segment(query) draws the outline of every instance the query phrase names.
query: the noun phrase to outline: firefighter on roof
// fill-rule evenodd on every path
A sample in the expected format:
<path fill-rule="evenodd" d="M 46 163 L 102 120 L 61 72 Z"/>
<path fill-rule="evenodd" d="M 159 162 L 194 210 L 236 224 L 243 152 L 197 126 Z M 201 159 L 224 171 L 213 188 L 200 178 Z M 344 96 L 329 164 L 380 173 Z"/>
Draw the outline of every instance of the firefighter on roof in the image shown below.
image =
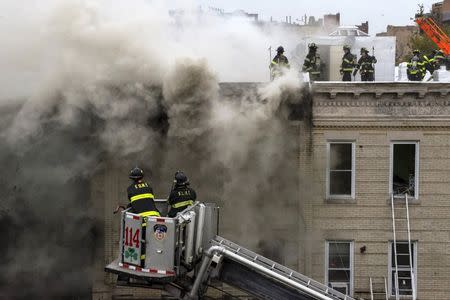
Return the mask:
<path fill-rule="evenodd" d="M 361 80 L 364 81 L 374 81 L 374 65 L 377 61 L 375 57 L 370 55 L 369 56 L 369 52 L 366 48 L 362 47 L 360 51 L 361 56 L 357 64 L 353 73 L 355 77 L 359 69 L 359 71 L 361 75 Z"/>
<path fill-rule="evenodd" d="M 409 80 L 412 81 L 422 81 L 425 75 L 426 71 L 426 62 L 421 58 L 419 50 L 414 50 L 413 52 L 413 56 L 410 60 L 407 65 L 407 75 Z"/>
<path fill-rule="evenodd" d="M 351 49 L 349 45 L 344 45 L 343 47 L 344 53 L 344 57 L 343 55 L 342 60 L 340 72 L 342 76 L 342 81 L 351 81 L 351 77 L 353 70 L 356 65 L 356 56 L 351 53 L 350 50 Z"/>
<path fill-rule="evenodd" d="M 302 70 L 309 73 L 310 79 L 312 81 L 316 81 L 321 79 L 321 61 L 320 56 L 317 52 L 318 46 L 314 43 L 312 43 L 308 45 L 309 47 L 309 51 L 304 61 L 303 67 Z"/>
<path fill-rule="evenodd" d="M 271 71 L 271 80 L 272 80 L 283 75 L 290 67 L 289 62 L 287 58 L 283 53 L 284 53 L 284 48 L 280 45 L 277 49 L 277 54 L 273 59 L 269 67 Z"/>
<path fill-rule="evenodd" d="M 127 190 L 128 198 L 130 202 L 127 206 L 132 208 L 132 212 L 141 215 L 142 217 L 155 216 L 161 216 L 155 205 L 153 191 L 151 186 L 147 182 L 143 181 L 144 173 L 142 169 L 136 167 L 130 171 L 129 178 L 134 182 L 130 185 Z"/>
<path fill-rule="evenodd" d="M 174 186 L 172 190 L 168 199 L 168 203 L 170 206 L 170 210 L 167 217 L 176 217 L 177 213 L 182 211 L 189 206 L 193 204 L 196 199 L 196 193 L 189 185 L 189 181 L 186 175 L 180 171 L 176 171 L 174 178 Z"/>

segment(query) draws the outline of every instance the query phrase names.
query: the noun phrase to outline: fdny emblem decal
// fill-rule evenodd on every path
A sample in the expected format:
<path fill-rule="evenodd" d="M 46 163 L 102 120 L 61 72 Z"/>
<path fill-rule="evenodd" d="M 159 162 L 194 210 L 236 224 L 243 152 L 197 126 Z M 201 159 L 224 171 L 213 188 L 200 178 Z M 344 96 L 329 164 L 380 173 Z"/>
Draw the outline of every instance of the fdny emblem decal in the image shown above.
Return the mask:
<path fill-rule="evenodd" d="M 167 231 L 167 227 L 165 225 L 157 224 L 153 227 L 154 233 L 154 235 L 157 240 L 163 240 L 166 236 Z"/>

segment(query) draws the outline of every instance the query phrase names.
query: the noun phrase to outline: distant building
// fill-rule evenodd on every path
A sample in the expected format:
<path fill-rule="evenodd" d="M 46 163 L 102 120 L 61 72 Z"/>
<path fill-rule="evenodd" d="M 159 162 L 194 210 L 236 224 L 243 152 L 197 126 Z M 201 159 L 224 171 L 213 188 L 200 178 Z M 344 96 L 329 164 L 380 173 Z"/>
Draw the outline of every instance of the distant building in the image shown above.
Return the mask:
<path fill-rule="evenodd" d="M 336 13 L 338 14 L 328 14 L 324 15 L 324 26 L 327 31 L 327 32 L 331 32 L 335 30 L 336 28 L 340 26 L 340 13 Z"/>
<path fill-rule="evenodd" d="M 418 27 L 413 25 L 409 26 L 396 26 L 388 25 L 386 32 L 377 34 L 377 36 L 396 36 L 396 53 L 395 58 L 397 64 L 403 61 L 411 52 L 411 48 L 409 44 L 410 38 L 413 34 L 419 31 Z"/>
<path fill-rule="evenodd" d="M 434 20 L 439 23 L 442 22 L 442 12 L 443 2 L 439 2 L 432 4 L 431 14 Z"/>
<path fill-rule="evenodd" d="M 225 16 L 226 17 L 243 17 L 247 18 L 256 22 L 258 21 L 258 17 L 259 15 L 255 13 L 248 13 L 243 10 L 236 10 L 230 13 L 226 13 L 222 11 L 221 15 Z"/>
<path fill-rule="evenodd" d="M 442 11 L 442 23 L 446 24 L 450 24 L 450 0 L 445 0 L 444 2 L 443 0 Z"/>
<path fill-rule="evenodd" d="M 366 33 L 367 34 L 369 34 L 369 24 L 367 20 L 366 22 L 359 24 L 361 25 L 356 25 L 359 30 Z"/>
<path fill-rule="evenodd" d="M 450 0 L 443 0 L 445 1 L 438 2 L 433 4 L 431 10 L 431 15 L 436 22 L 444 24 L 450 24 Z"/>

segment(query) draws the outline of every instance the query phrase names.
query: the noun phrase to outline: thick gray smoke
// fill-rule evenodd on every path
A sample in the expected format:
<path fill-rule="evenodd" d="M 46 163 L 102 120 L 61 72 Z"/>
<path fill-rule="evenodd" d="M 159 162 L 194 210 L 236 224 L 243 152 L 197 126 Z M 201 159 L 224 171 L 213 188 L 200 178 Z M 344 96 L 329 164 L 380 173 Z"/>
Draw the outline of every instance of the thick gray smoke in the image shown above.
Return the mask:
<path fill-rule="evenodd" d="M 175 17 L 169 16 L 167 7 L 160 2 L 134 1 L 132 6 L 122 1 L 72 1 L 43 1 L 25 6 L 14 3 L 2 3 L 0 38 L 3 42 L 0 52 L 2 71 L 0 75 L 0 162 L 2 166 L 1 179 L 0 229 L 6 246 L 0 252 L 5 261 L 0 275 L 2 296 L 8 298 L 37 298 L 88 297 L 92 273 L 93 246 L 104 244 L 97 212 L 91 210 L 91 178 L 113 162 L 127 169 L 137 164 L 149 167 L 156 178 L 170 178 L 175 170 L 183 168 L 189 176 L 201 199 L 216 200 L 223 208 L 222 217 L 225 235 L 255 249 L 278 239 L 285 244 L 296 231 L 282 226 L 286 208 L 297 201 L 296 152 L 297 137 L 289 126 L 285 106 L 298 100 L 300 85 L 294 70 L 284 77 L 271 83 L 243 89 L 230 98 L 218 85 L 222 80 L 261 81 L 268 77 L 267 46 L 280 43 L 283 37 L 265 32 L 244 20 L 226 20 L 206 14 L 191 13 L 188 7 Z M 157 180 L 153 184 L 168 189 L 167 183 Z M 241 220 L 231 227 L 226 218 Z"/>

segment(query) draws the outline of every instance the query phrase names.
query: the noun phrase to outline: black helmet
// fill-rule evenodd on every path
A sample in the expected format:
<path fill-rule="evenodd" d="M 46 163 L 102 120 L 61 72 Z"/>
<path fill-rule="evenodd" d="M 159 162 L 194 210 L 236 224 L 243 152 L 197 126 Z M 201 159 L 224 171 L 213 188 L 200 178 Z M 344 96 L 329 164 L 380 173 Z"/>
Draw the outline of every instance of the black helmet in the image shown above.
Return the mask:
<path fill-rule="evenodd" d="M 142 179 L 144 177 L 144 173 L 143 170 L 137 167 L 134 167 L 130 172 L 129 178 L 135 180 Z"/>
<path fill-rule="evenodd" d="M 186 175 L 181 171 L 177 171 L 175 174 L 174 178 L 174 182 L 178 185 L 185 185 L 189 183 L 189 181 Z"/>
<path fill-rule="evenodd" d="M 317 49 L 318 48 L 316 44 L 315 43 L 311 43 L 307 46 L 311 49 Z"/>
<path fill-rule="evenodd" d="M 284 48 L 281 46 L 280 45 L 277 49 L 277 53 L 283 53 L 284 52 Z"/>
<path fill-rule="evenodd" d="M 366 54 L 370 52 L 366 49 L 368 48 L 362 47 L 360 51 L 361 55 L 364 51 Z"/>
<path fill-rule="evenodd" d="M 348 45 L 344 45 L 343 48 L 343 50 L 349 50 L 352 48 Z"/>
<path fill-rule="evenodd" d="M 420 51 L 418 49 L 414 49 L 416 50 L 413 50 L 413 54 L 420 54 Z"/>

